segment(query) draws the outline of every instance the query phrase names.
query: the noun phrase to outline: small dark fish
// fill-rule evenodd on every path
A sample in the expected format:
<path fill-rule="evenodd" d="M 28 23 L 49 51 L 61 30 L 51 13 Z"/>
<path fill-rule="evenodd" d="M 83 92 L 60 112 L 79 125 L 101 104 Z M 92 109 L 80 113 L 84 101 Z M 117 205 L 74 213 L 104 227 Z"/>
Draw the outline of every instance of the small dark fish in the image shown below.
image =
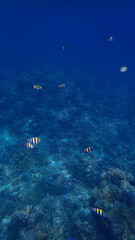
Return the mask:
<path fill-rule="evenodd" d="M 87 147 L 89 148 L 85 148 L 82 152 L 87 153 L 88 152 L 92 152 L 93 148 L 94 147 Z"/>

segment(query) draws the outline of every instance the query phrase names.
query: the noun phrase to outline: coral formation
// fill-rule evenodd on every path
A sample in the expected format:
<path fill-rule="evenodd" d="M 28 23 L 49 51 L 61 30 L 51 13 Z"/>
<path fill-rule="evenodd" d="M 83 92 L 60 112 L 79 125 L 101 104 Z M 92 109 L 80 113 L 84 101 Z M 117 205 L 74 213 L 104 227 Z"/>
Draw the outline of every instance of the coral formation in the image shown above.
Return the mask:
<path fill-rule="evenodd" d="M 111 168 L 107 171 L 102 173 L 101 176 L 101 181 L 99 185 L 93 189 L 92 194 L 95 202 L 95 206 L 104 209 L 107 217 L 108 225 L 106 224 L 107 227 L 112 229 L 112 232 L 116 239 L 121 240 L 130 240 L 135 239 L 135 197 L 133 200 L 133 196 L 135 196 L 135 186 L 134 177 L 130 174 L 117 168 L 115 169 Z"/>
<path fill-rule="evenodd" d="M 1 110 L 0 119 L 0 173 L 0 198 L 1 202 L 0 211 L 0 222 L 1 226 L 0 239 L 7 240 L 39 240 L 43 239 L 54 240 L 65 240 L 69 239 L 84 240 L 88 239 L 95 240 L 110 239 L 110 235 L 104 234 L 103 225 L 108 229 L 107 233 L 110 233 L 110 228 L 117 239 L 127 239 L 134 240 L 135 232 L 134 216 L 135 214 L 135 182 L 133 176 L 128 171 L 134 174 L 134 158 L 135 150 L 131 147 L 134 136 L 133 130 L 135 125 L 133 119 L 127 120 L 123 117 L 126 109 L 124 103 L 120 102 L 116 105 L 114 96 L 111 97 L 104 94 L 104 89 L 98 89 L 94 79 L 83 74 L 69 79 L 63 76 L 61 72 L 44 67 L 29 74 L 22 73 L 16 77 L 11 78 L 0 73 L 2 87 L 0 91 L 1 96 L 0 101 Z M 103 223 L 101 228 L 97 227 L 99 222 L 90 211 L 90 207 L 94 207 L 94 202 L 96 207 L 103 208 L 108 218 L 99 218 Z M 43 143 L 33 149 L 27 149 L 24 144 L 27 138 L 35 137 L 37 136 L 41 137 Z M 85 147 L 93 146 L 93 152 L 86 154 L 81 152 Z M 38 83 L 44 88 L 40 91 L 33 91 L 33 86 Z M 65 88 L 61 89 L 58 87 L 61 82 L 65 83 Z M 113 169 L 108 169 L 111 167 L 120 167 Z M 132 105 L 131 112 L 135 110 Z M 124 168 L 127 172 L 119 170 Z"/>

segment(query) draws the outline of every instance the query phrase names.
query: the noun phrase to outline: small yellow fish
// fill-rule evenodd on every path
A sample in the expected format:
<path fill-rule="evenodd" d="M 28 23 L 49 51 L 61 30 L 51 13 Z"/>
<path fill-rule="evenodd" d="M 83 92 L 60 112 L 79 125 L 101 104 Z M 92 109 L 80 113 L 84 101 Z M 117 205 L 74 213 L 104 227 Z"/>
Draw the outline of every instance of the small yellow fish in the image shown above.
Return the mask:
<path fill-rule="evenodd" d="M 113 37 L 111 35 L 108 39 L 109 42 L 113 42 Z"/>
<path fill-rule="evenodd" d="M 25 143 L 25 146 L 28 148 L 34 148 L 34 145 L 30 143 Z"/>
<path fill-rule="evenodd" d="M 26 142 L 33 144 L 37 144 L 41 142 L 42 140 L 42 139 L 38 137 L 34 137 L 26 140 L 28 141 Z"/>
<path fill-rule="evenodd" d="M 65 84 L 61 84 L 60 83 L 59 88 L 61 88 L 65 87 Z"/>
<path fill-rule="evenodd" d="M 40 90 L 44 87 L 41 86 L 39 85 L 35 85 L 34 84 L 33 89 Z"/>
<path fill-rule="evenodd" d="M 85 148 L 82 152 L 86 152 L 84 153 L 88 152 L 92 152 L 93 147 L 92 149 L 92 147 L 87 147 L 89 148 Z"/>

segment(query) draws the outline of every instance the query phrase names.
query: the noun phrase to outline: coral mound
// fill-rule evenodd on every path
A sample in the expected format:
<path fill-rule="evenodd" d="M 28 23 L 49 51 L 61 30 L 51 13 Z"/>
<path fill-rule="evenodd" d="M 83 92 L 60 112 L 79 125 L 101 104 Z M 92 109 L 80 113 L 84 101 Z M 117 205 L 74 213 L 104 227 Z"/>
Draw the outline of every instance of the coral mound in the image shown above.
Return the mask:
<path fill-rule="evenodd" d="M 112 229 L 111 230 L 113 235 L 114 235 L 115 239 L 122 240 L 135 240 L 135 181 L 133 176 L 127 172 L 121 170 L 117 168 L 117 169 L 110 168 L 107 172 L 102 173 L 101 177 L 101 181 L 98 186 L 94 188 L 92 194 L 95 202 L 95 206 L 104 210 L 107 217 L 107 220 L 108 224 L 104 221 L 107 227 Z"/>

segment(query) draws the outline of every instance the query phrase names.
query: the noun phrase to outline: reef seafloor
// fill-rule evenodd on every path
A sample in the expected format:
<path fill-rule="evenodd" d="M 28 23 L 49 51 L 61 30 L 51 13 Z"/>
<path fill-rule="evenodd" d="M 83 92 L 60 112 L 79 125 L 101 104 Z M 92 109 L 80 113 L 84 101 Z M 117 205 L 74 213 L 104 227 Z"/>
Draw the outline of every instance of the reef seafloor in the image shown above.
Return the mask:
<path fill-rule="evenodd" d="M 1 88 L 0 89 L 0 159 L 0 239 L 5 240 L 103 240 L 111 239 L 124 240 L 135 240 L 135 149 L 133 145 L 135 133 L 135 125 L 134 106 L 132 106 L 134 95 L 132 90 L 123 97 L 117 87 L 115 95 L 103 90 L 105 89 L 98 88 L 94 80 L 89 76 L 77 75 L 73 79 L 68 77 L 64 77 L 60 71 L 52 70 L 48 68 L 44 68 L 28 73 L 23 73 L 16 75 L 8 73 L 1 70 L 0 75 Z M 43 140 L 37 144 L 29 143 L 28 139 L 34 138 L 35 136 Z M 96 208 L 104 210 L 103 217 L 92 210 Z M 85 152 L 84 149 L 91 146 L 92 151 Z M 39 84 L 43 87 L 33 88 Z"/>

